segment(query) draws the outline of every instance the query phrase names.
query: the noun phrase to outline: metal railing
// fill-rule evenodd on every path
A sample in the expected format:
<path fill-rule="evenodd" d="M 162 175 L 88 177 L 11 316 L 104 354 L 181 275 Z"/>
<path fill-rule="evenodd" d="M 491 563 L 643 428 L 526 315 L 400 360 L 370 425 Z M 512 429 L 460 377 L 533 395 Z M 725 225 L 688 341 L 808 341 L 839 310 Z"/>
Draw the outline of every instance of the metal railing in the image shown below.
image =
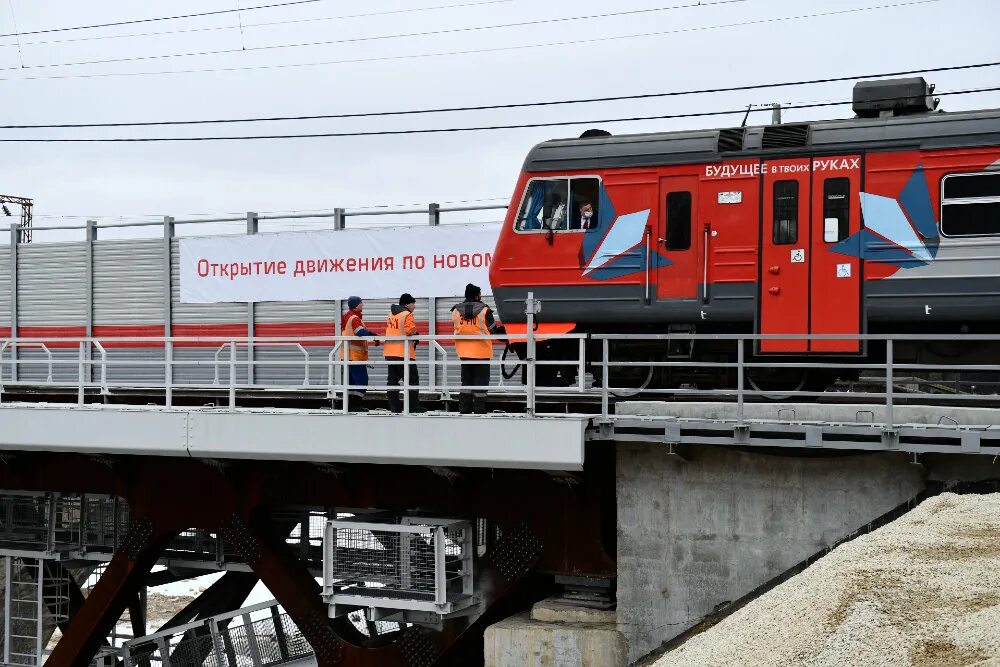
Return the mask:
<path fill-rule="evenodd" d="M 442 224 L 442 214 L 469 213 L 488 211 L 506 211 L 508 204 L 458 205 L 442 205 L 438 203 L 430 203 L 425 207 L 389 208 L 334 208 L 322 211 L 295 213 L 260 214 L 256 212 L 248 212 L 241 215 L 195 218 L 180 218 L 165 216 L 160 220 L 143 220 L 108 222 L 90 220 L 85 224 L 55 225 L 32 225 L 31 232 L 86 230 L 92 234 L 101 229 L 145 228 L 162 227 L 164 235 L 173 236 L 173 228 L 182 225 L 245 224 L 248 231 L 255 232 L 261 222 L 277 223 L 307 220 L 329 221 L 329 226 L 336 231 L 345 229 L 349 218 L 426 216 L 427 224 L 434 226 Z M 21 239 L 24 233 L 19 227 L 12 225 L 5 230 Z M 407 221 L 405 226 L 414 226 L 415 222 Z"/>
<path fill-rule="evenodd" d="M 469 521 L 412 517 L 391 521 L 379 521 L 361 516 L 327 521 L 323 549 L 323 599 L 329 605 L 331 617 L 364 608 L 371 616 L 368 620 L 410 620 L 406 612 L 425 612 L 444 616 L 471 610 L 475 603 L 473 562 L 474 546 L 472 525 Z"/>
<path fill-rule="evenodd" d="M 492 398 L 522 401 L 527 415 L 538 414 L 538 400 L 587 402 L 595 407 L 587 412 L 604 421 L 615 419 L 613 405 L 624 398 L 733 402 L 736 422 L 745 421 L 745 405 L 751 401 L 850 401 L 883 408 L 886 429 L 896 426 L 896 408 L 900 398 L 932 400 L 942 405 L 995 406 L 1000 388 L 1000 363 L 918 363 L 899 359 L 899 347 L 938 342 L 959 346 L 991 344 L 1000 350 L 999 334 L 839 335 L 669 334 L 547 334 L 544 339 L 574 352 L 567 358 L 537 358 L 537 340 L 530 325 L 525 334 L 482 336 L 431 335 L 404 337 L 377 336 L 363 339 L 369 342 L 406 341 L 429 345 L 427 359 L 386 360 L 373 344 L 368 361 L 350 360 L 344 353 L 354 336 L 298 336 L 258 338 L 218 337 L 0 338 L 0 351 L 14 345 L 46 350 L 45 359 L 0 358 L 0 402 L 15 387 L 75 389 L 78 405 L 85 405 L 88 393 L 138 388 L 163 390 L 167 408 L 178 391 L 216 392 L 231 411 L 237 409 L 239 392 L 274 389 L 318 393 L 339 405 L 335 409 L 346 413 L 351 390 L 400 391 L 404 413 L 411 413 L 410 390 L 435 394 L 441 400 L 451 400 L 457 392 L 480 392 Z M 764 355 L 755 353 L 762 341 L 851 341 L 870 351 L 868 356 L 843 354 L 837 359 L 796 355 Z M 453 356 L 449 348 L 458 341 L 486 339 L 496 346 L 510 339 L 527 349 L 523 359 L 462 360 Z M 514 369 L 522 377 L 489 385 L 464 386 L 452 376 L 467 363 Z M 252 367 L 300 367 L 303 382 L 240 382 L 241 369 Z M 384 367 L 403 364 L 401 385 L 383 383 L 351 384 L 351 367 Z M 759 382 L 762 373 L 780 371 L 801 379 L 823 375 L 858 378 L 840 381 L 824 391 L 812 389 L 807 381 L 781 386 Z M 675 372 L 709 371 L 730 379 L 716 388 L 665 384 L 657 378 Z M 251 346 L 295 349 L 302 355 L 302 360 L 237 358 L 236 349 Z M 108 382 L 110 368 L 159 368 L 164 380 Z M 719 361 L 673 358 L 666 352 L 672 348 L 708 345 L 718 348 Z M 152 359 L 115 359 L 110 352 L 117 343 L 163 351 Z M 36 363 L 46 366 L 46 380 L 4 380 L 15 375 L 6 367 Z M 212 382 L 183 381 L 175 369 L 208 366 L 215 372 Z M 175 353 L 179 347 L 215 347 L 211 359 L 177 359 Z M 554 387 L 538 374 L 547 367 L 562 367 L 573 380 Z M 55 345 L 77 347 L 74 358 L 52 355 Z M 409 385 L 412 370 L 423 371 L 420 384 Z M 973 388 L 968 373 L 989 377 Z M 53 379 L 53 371 L 69 367 L 73 370 Z M 228 379 L 223 382 L 219 371 L 228 365 Z M 312 367 L 325 368 L 325 373 L 310 373 Z M 98 379 L 91 379 L 93 366 L 99 369 Z M 634 351 L 641 349 L 646 358 L 638 358 Z"/>
<path fill-rule="evenodd" d="M 115 496 L 91 494 L 74 494 L 3 491 L 0 495 L 0 556 L 56 557 L 61 553 L 81 554 L 92 551 L 99 559 L 115 551 L 124 539 L 130 516 L 129 507 L 123 499 Z"/>
<path fill-rule="evenodd" d="M 313 656 L 313 650 L 287 613 L 282 610 L 276 601 L 270 601 L 126 641 L 121 650 L 121 656 L 126 667 L 183 667 L 189 665 L 221 667 L 228 665 L 245 665 L 249 667 L 267 667 Z"/>

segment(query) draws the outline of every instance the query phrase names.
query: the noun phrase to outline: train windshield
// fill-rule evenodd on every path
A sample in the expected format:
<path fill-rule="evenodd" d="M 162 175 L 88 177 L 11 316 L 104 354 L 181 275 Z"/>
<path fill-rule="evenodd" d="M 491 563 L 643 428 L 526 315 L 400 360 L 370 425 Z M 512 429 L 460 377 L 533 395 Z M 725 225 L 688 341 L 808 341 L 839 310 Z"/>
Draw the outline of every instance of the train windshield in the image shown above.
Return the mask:
<path fill-rule="evenodd" d="M 598 212 L 598 199 L 600 183 L 597 178 L 587 177 L 583 178 L 537 179 L 530 182 L 515 224 L 515 229 L 522 232 L 539 231 L 583 231 L 597 228 L 599 223 Z"/>

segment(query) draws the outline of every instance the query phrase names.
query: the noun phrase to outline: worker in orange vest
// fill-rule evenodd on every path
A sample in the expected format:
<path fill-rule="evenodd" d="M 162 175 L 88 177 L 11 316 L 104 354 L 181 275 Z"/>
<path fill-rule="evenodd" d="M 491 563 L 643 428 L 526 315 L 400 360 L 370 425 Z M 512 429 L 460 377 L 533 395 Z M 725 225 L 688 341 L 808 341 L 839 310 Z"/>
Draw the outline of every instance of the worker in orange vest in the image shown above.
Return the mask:
<path fill-rule="evenodd" d="M 384 347 L 384 358 L 389 362 L 387 383 L 389 387 L 397 387 L 404 378 L 405 359 L 410 360 L 407 386 L 419 386 L 419 378 L 418 367 L 415 363 L 417 341 L 386 340 Z M 413 313 L 416 305 L 416 300 L 408 293 L 403 293 L 399 299 L 398 305 L 392 305 L 386 324 L 386 337 L 405 336 L 414 336 L 418 334 L 418 330 Z M 389 408 L 394 413 L 403 413 L 403 402 L 399 391 L 391 389 L 387 392 Z M 419 405 L 419 390 L 409 389 L 409 409 L 411 413 L 421 413 L 427 411 Z"/>
<path fill-rule="evenodd" d="M 490 385 L 491 366 L 488 361 L 492 359 L 494 342 L 490 339 L 459 339 L 454 342 L 457 356 L 464 362 L 461 367 L 461 382 L 463 387 L 480 387 L 460 392 L 459 401 L 459 413 L 464 414 L 486 414 L 486 386 Z M 483 336 L 502 332 L 502 327 L 498 326 L 491 309 L 481 299 L 481 291 L 479 287 L 470 283 L 465 287 L 465 300 L 452 308 L 451 312 L 455 335 L 460 336 L 478 335 Z"/>
<path fill-rule="evenodd" d="M 345 342 L 345 353 L 349 362 L 367 362 L 369 358 L 369 342 L 362 339 L 376 335 L 367 328 L 362 318 L 364 306 L 363 300 L 357 296 L 349 296 L 347 304 L 349 309 L 341 318 L 341 335 L 348 336 L 356 336 L 358 340 L 351 339 Z M 348 380 L 350 387 L 348 391 L 348 410 L 354 412 L 367 412 L 366 408 L 362 405 L 369 379 L 368 374 L 367 363 L 350 363 L 348 373 Z M 377 346 L 379 341 L 371 341 Z"/>

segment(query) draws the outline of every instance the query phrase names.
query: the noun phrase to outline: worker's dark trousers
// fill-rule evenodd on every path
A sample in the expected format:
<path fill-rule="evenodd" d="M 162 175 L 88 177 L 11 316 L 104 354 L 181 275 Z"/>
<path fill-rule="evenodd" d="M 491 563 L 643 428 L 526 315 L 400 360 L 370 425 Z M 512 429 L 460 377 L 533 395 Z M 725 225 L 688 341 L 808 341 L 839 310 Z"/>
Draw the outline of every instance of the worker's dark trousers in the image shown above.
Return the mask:
<path fill-rule="evenodd" d="M 471 361 L 484 361 L 482 360 L 464 360 L 461 369 L 461 382 L 463 387 L 487 387 L 490 382 L 490 363 L 467 363 Z M 473 412 L 480 414 L 486 414 L 486 389 L 478 389 L 473 391 L 461 391 L 459 398 L 459 412 L 463 414 L 469 414 Z"/>
<path fill-rule="evenodd" d="M 385 356 L 386 360 L 391 362 L 388 367 L 387 385 L 391 387 L 399 386 L 404 378 L 404 361 L 402 357 Z M 403 412 L 403 402 L 399 391 L 389 389 L 387 396 L 389 409 L 394 412 Z M 411 360 L 408 379 L 408 386 L 419 386 L 419 375 L 417 362 Z M 409 406 L 412 411 L 419 407 L 419 390 L 409 390 Z"/>

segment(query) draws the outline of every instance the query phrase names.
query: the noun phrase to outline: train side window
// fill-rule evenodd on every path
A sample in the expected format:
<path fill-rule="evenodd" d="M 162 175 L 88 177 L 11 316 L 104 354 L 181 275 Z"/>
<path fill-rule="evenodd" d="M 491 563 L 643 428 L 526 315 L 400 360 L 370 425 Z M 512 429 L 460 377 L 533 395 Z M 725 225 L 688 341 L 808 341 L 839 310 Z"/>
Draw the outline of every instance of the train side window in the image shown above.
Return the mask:
<path fill-rule="evenodd" d="M 941 235 L 952 237 L 981 236 L 1000 236 L 1000 173 L 975 173 L 973 174 L 950 174 L 943 177 L 941 209 Z"/>
<path fill-rule="evenodd" d="M 687 250 L 691 247 L 692 203 L 692 194 L 687 191 L 669 192 L 666 197 L 666 249 L 671 250 Z"/>
<path fill-rule="evenodd" d="M 569 179 L 541 179 L 531 181 L 515 223 L 515 230 L 524 232 L 537 231 L 541 232 L 566 230 L 568 225 Z"/>
<path fill-rule="evenodd" d="M 582 230 L 595 229 L 599 226 L 598 207 L 599 203 L 600 183 L 599 179 L 590 177 L 580 177 L 571 179 L 570 186 L 570 200 L 571 204 L 568 225 L 569 230 Z"/>
<path fill-rule="evenodd" d="M 773 191 L 773 243 L 777 245 L 794 244 L 798 242 L 798 226 L 799 216 L 798 212 L 799 182 L 794 180 L 775 181 Z"/>
<path fill-rule="evenodd" d="M 836 224 L 836 236 L 827 233 L 827 226 L 824 227 L 824 242 L 832 243 L 846 239 L 850 234 L 850 178 L 829 178 L 824 181 L 823 214 L 825 224 Z"/>

